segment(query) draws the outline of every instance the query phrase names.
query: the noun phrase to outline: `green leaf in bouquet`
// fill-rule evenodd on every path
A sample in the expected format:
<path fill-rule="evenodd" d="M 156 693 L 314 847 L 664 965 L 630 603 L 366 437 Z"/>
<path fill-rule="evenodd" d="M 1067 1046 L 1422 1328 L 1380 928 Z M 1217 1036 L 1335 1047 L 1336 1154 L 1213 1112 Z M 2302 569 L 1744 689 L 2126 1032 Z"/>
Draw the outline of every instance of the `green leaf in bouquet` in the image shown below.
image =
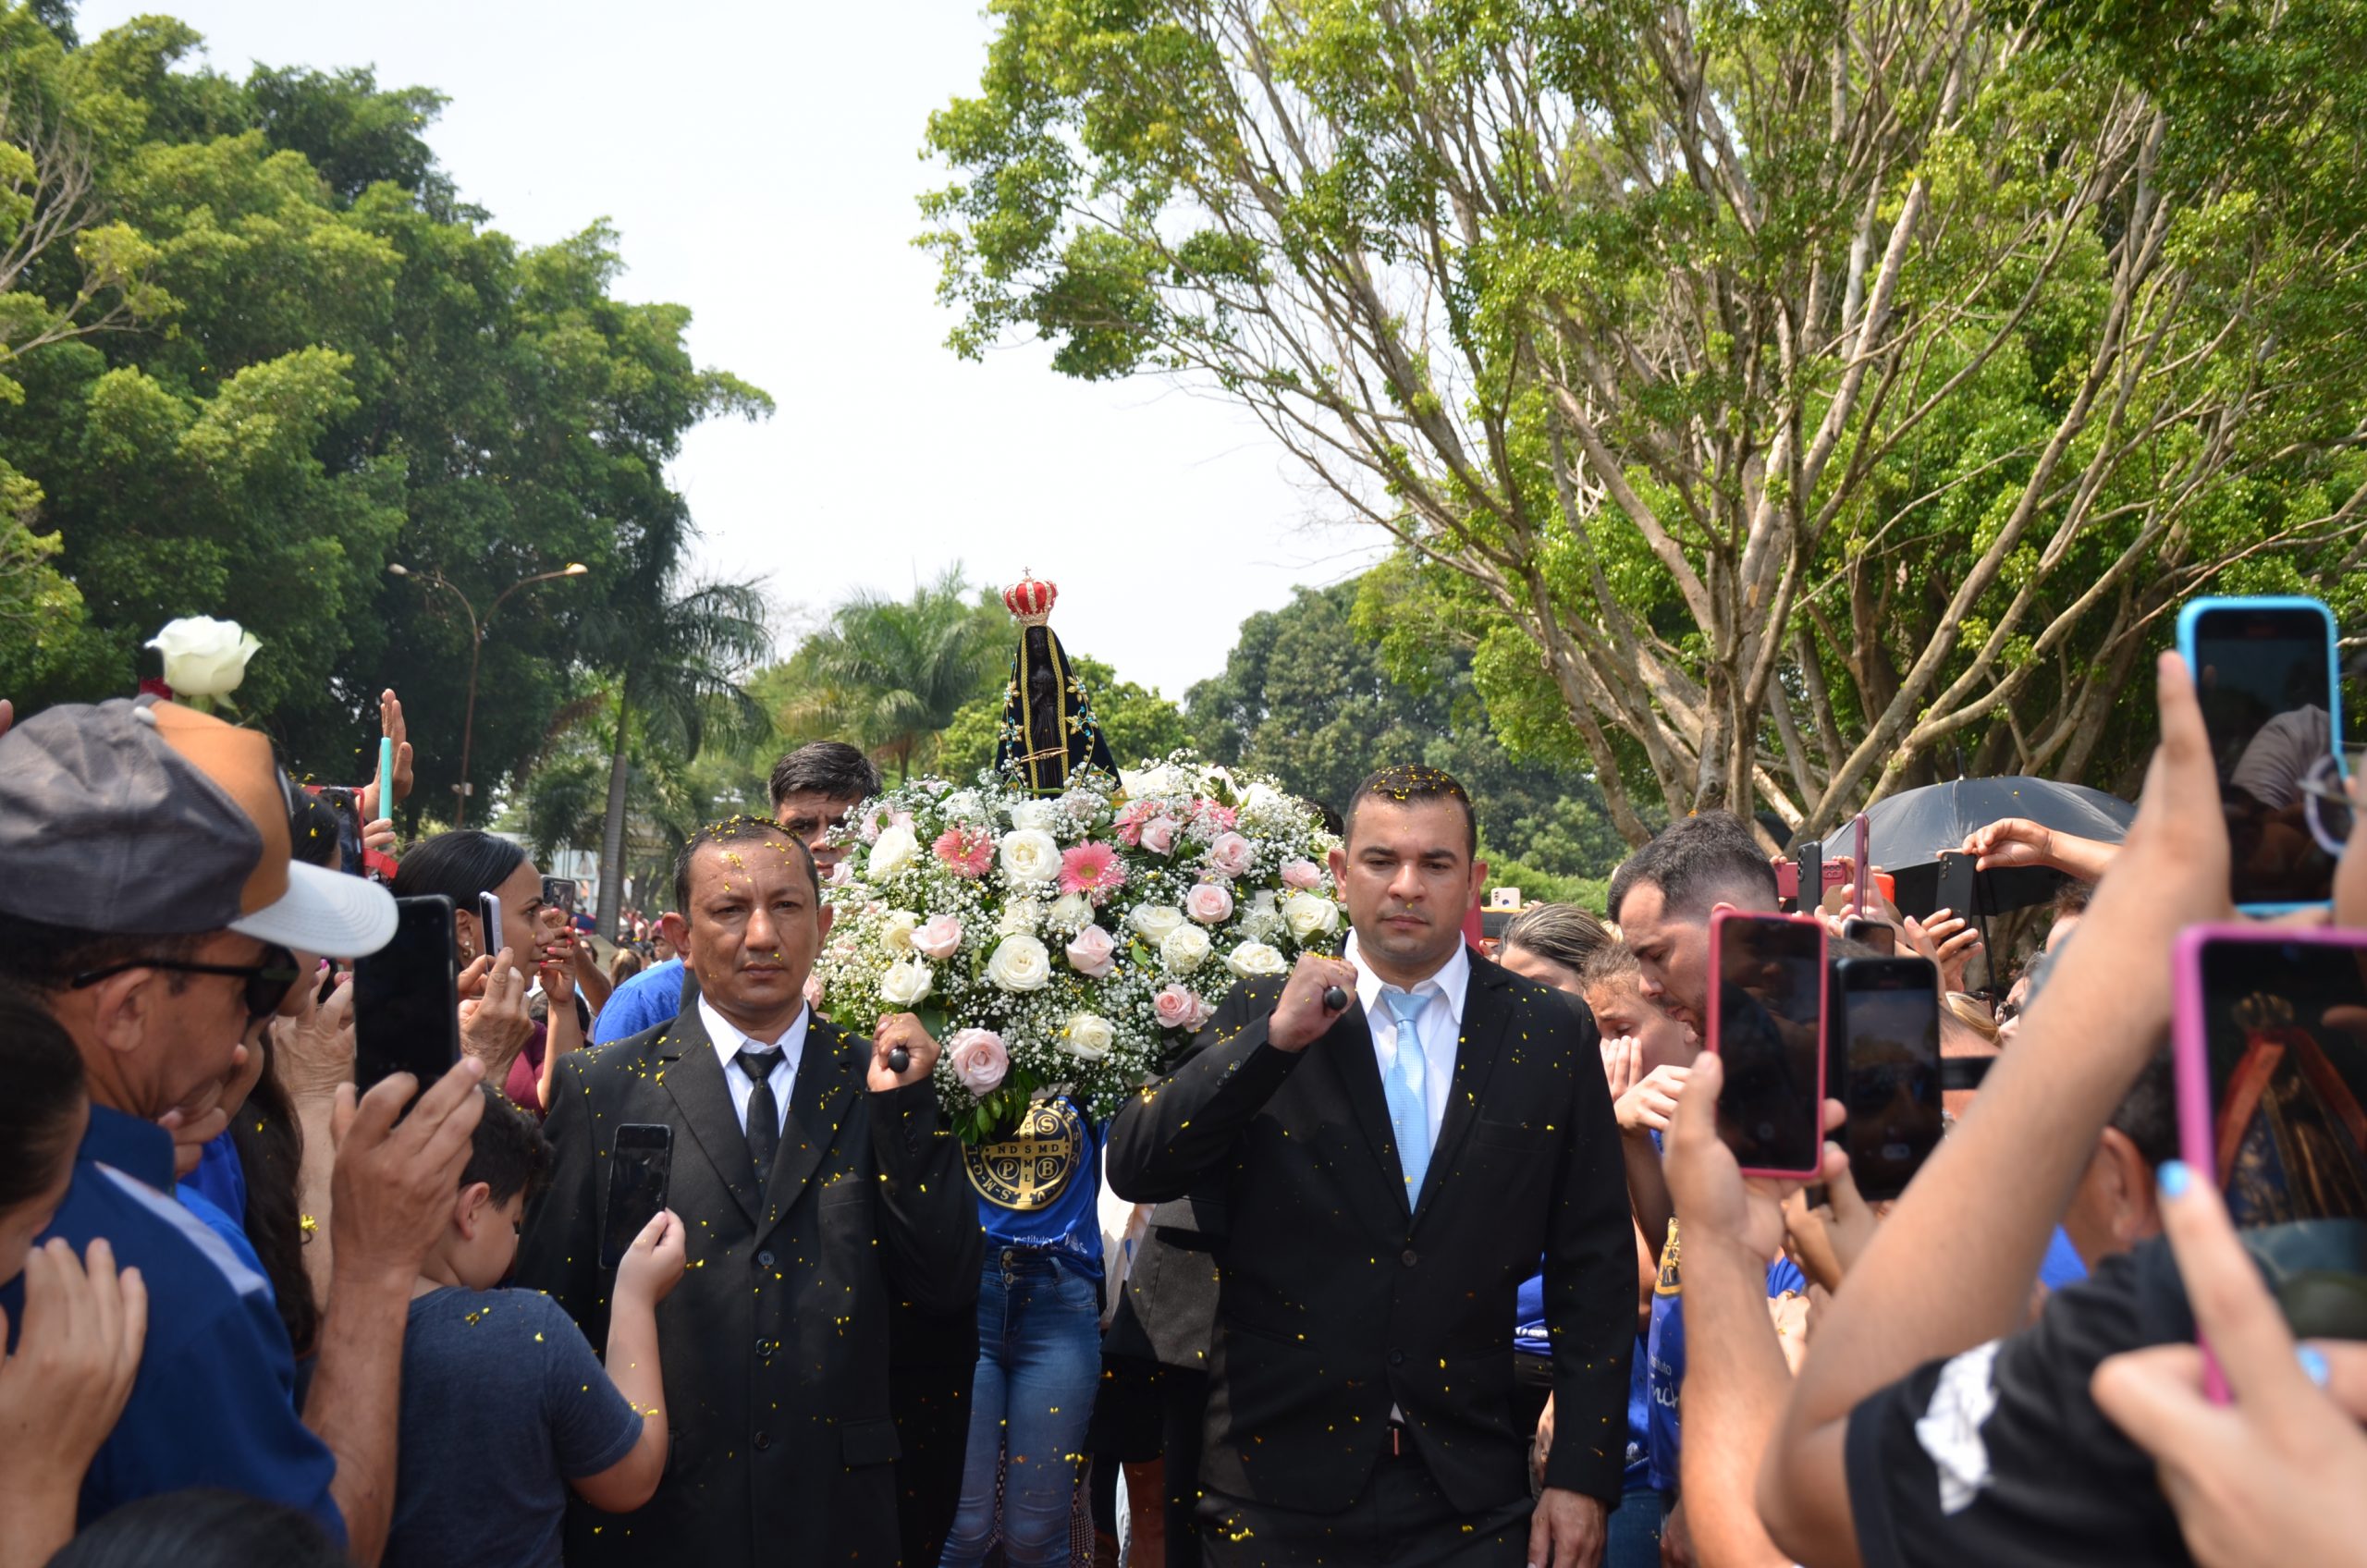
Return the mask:
<path fill-rule="evenodd" d="M 915 1014 L 931 1035 L 941 1043 L 948 1037 L 950 1021 L 943 1006 L 925 1004 L 916 1010 Z"/>

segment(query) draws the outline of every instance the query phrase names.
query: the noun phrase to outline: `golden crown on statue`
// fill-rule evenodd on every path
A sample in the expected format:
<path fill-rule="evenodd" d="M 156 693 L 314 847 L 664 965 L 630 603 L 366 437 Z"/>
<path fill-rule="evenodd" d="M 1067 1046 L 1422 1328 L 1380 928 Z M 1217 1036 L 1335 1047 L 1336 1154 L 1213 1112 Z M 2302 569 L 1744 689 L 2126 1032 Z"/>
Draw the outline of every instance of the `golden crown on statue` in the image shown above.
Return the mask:
<path fill-rule="evenodd" d="M 1024 626 L 1040 626 L 1047 623 L 1057 598 L 1057 586 L 1051 582 L 1036 579 L 1028 572 L 1021 581 L 1005 591 L 1002 596 L 1009 612 Z"/>

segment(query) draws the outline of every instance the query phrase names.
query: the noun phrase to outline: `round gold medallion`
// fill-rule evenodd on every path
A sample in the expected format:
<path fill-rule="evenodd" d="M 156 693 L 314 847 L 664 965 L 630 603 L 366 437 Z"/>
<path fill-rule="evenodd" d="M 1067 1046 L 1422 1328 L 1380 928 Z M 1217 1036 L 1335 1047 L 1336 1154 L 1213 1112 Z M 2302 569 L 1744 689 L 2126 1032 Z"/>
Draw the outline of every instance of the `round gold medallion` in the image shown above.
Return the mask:
<path fill-rule="evenodd" d="M 986 1145 L 964 1145 L 964 1163 L 971 1183 L 983 1199 L 1000 1207 L 1020 1211 L 1039 1211 L 1055 1202 L 1081 1163 L 1087 1145 L 1082 1118 L 1069 1102 L 1061 1100 L 1031 1104 L 1012 1138 Z"/>

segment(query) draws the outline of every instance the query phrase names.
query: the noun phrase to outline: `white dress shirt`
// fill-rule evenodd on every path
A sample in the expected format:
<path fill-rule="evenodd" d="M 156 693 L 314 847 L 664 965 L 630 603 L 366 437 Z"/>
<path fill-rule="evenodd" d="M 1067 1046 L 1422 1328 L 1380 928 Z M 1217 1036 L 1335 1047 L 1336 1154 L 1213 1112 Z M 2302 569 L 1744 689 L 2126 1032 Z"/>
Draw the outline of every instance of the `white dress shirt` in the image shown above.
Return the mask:
<path fill-rule="evenodd" d="M 702 994 L 698 1000 L 699 1012 L 717 1057 L 734 1105 L 735 1115 L 744 1137 L 754 1085 L 734 1061 L 742 1049 L 777 1053 L 768 1077 L 780 1125 L 777 1131 L 784 1132 L 793 1086 L 808 1029 L 811 1010 L 803 1008 L 776 1047 L 752 1039 L 723 1017 Z"/>
<path fill-rule="evenodd" d="M 1425 1068 L 1425 1096 L 1432 1147 L 1437 1144 L 1453 1076 L 1470 970 L 1467 947 L 1458 941 L 1452 956 L 1432 975 L 1408 988 L 1417 994 L 1428 993 L 1432 998 L 1417 1021 Z M 1350 933 L 1343 956 L 1358 973 L 1356 994 L 1368 1020 L 1380 1074 L 1386 1083 L 1395 1062 L 1399 1041 L 1396 1020 L 1380 996 L 1386 985 L 1361 959 L 1354 932 Z"/>

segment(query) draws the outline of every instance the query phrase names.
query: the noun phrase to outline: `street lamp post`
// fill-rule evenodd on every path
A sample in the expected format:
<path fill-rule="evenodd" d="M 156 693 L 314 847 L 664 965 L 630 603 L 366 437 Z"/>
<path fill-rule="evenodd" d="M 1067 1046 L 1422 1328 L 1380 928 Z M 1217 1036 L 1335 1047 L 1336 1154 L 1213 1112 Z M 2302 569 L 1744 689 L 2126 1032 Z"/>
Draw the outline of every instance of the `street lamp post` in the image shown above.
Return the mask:
<path fill-rule="evenodd" d="M 455 828 L 463 826 L 472 792 L 471 766 L 474 706 L 484 632 L 484 629 L 506 600 L 523 588 L 545 581 L 586 575 L 589 569 L 582 563 L 570 563 L 562 569 L 527 576 L 500 592 L 481 617 L 464 594 L 433 569 L 423 579 L 399 563 L 390 563 L 387 569 L 391 575 L 420 581 L 450 593 L 466 613 L 472 634 L 472 655 L 464 715 L 462 747 L 460 765 L 460 779 L 454 787 L 456 794 Z"/>

